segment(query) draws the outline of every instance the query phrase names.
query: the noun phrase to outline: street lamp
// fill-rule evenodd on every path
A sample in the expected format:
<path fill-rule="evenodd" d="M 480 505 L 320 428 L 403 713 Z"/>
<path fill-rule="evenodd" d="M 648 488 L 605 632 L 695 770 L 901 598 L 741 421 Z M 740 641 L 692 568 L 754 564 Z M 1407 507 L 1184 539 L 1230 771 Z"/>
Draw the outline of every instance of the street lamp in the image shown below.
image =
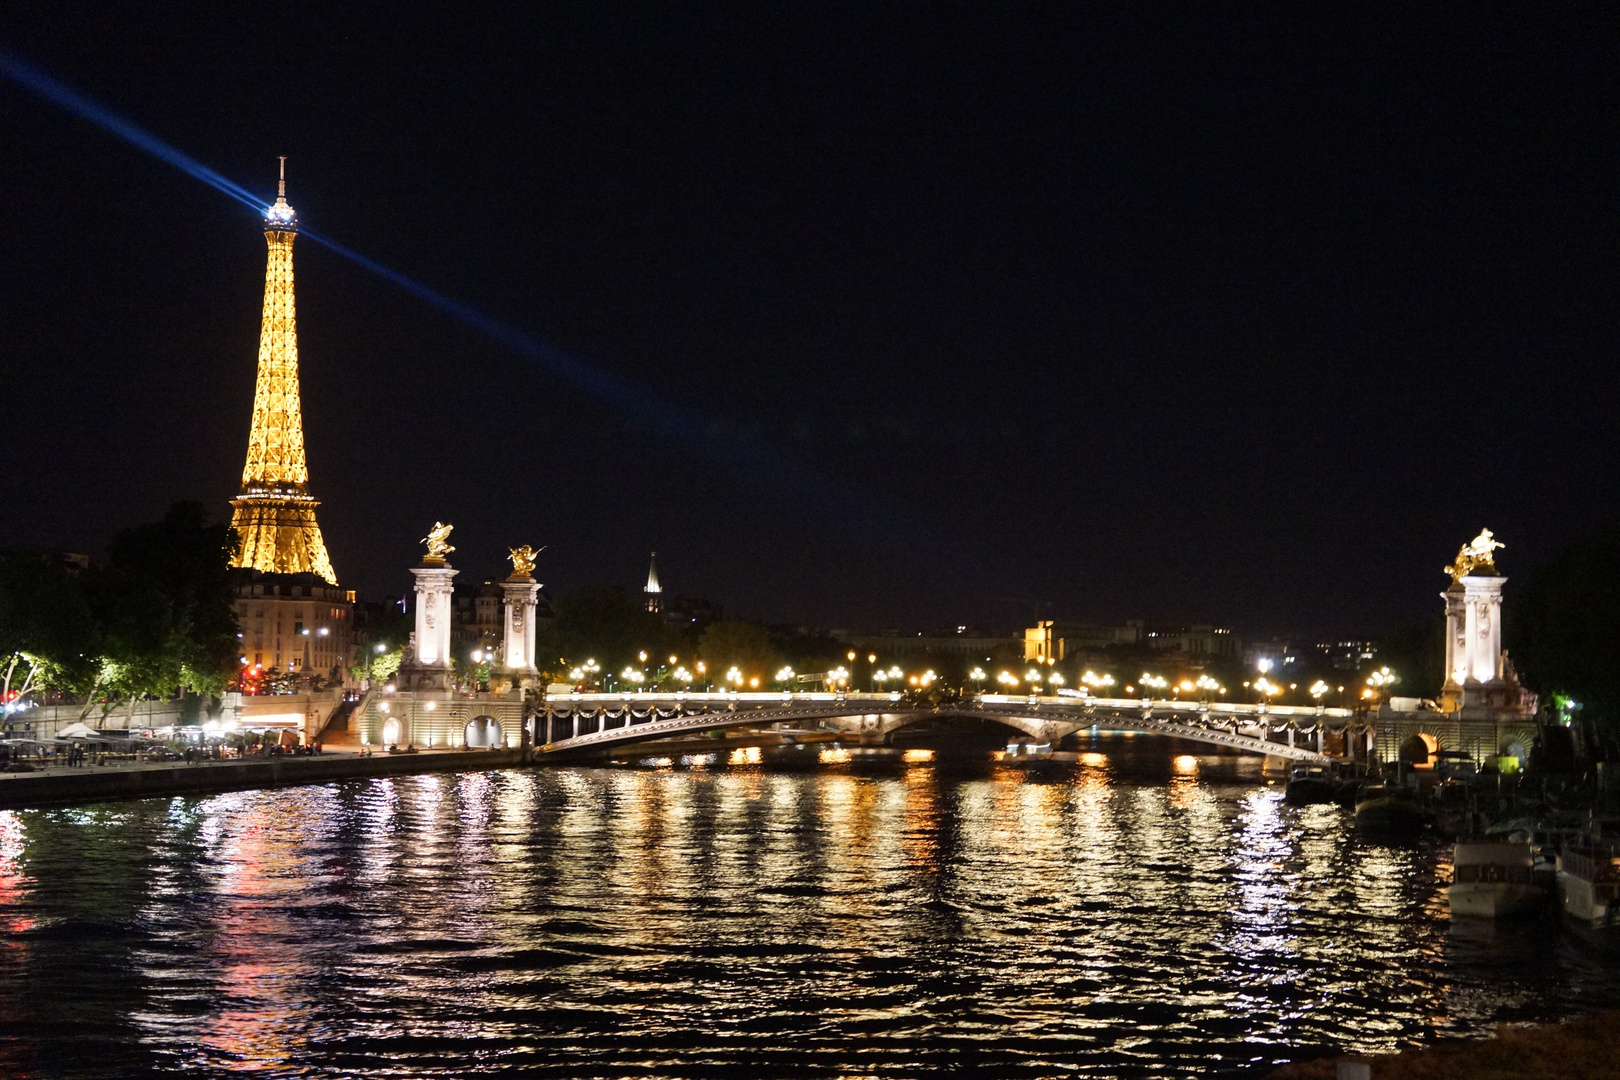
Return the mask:
<path fill-rule="evenodd" d="M 1367 689 L 1363 694 L 1363 699 L 1377 700 L 1382 697 L 1386 687 L 1390 687 L 1399 682 L 1399 678 L 1389 667 L 1385 666 L 1372 673 L 1366 681 Z"/>

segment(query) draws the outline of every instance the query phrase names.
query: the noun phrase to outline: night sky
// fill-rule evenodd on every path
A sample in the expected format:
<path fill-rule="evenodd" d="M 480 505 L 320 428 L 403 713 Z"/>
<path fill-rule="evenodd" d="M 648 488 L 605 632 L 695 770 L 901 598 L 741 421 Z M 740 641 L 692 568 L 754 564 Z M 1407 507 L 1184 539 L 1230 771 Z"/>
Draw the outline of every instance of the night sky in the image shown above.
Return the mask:
<path fill-rule="evenodd" d="M 1034 618 L 1219 622 L 1247 631 L 1362 632 L 1438 611 L 1443 565 L 1484 525 L 1508 544 L 1498 564 L 1512 578 L 1616 515 L 1617 31 L 1599 4 L 1586 24 L 1527 5 L 1330 22 L 1311 4 L 1280 15 L 1170 20 L 1161 9 L 1108 18 L 1071 5 L 527 5 L 499 20 L 454 5 L 368 17 L 294 5 L 200 5 L 198 12 L 15 0 L 0 7 L 0 43 L 269 200 L 280 153 L 301 223 L 640 389 L 593 393 L 303 237 L 296 258 L 306 441 L 320 519 L 339 579 L 371 599 L 405 590 L 427 526 L 451 519 L 463 577 L 492 575 L 509 545 L 549 545 L 536 571 L 551 591 L 598 580 L 638 589 L 652 548 L 668 591 L 710 597 L 738 616 L 840 627 L 1019 626 Z M 266 246 L 255 213 L 95 127 L 0 79 L 0 543 L 99 551 L 114 529 L 157 517 L 175 499 L 200 499 L 223 516 L 241 478 L 253 389 Z M 670 423 L 649 423 L 643 394 L 669 404 Z"/>

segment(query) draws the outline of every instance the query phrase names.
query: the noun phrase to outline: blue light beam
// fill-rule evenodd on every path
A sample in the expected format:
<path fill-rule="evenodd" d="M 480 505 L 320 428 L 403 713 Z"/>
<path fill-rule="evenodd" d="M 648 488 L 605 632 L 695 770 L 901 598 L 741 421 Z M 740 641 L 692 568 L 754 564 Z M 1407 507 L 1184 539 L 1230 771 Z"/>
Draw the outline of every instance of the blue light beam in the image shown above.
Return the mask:
<path fill-rule="evenodd" d="M 244 188 L 169 145 L 138 126 L 124 119 L 12 53 L 0 48 L 0 73 L 27 89 L 160 159 L 260 213 L 265 209 L 266 203 Z"/>
<path fill-rule="evenodd" d="M 836 501 L 848 517 L 865 518 L 871 515 L 856 496 L 816 473 L 778 455 L 734 427 L 659 395 L 631 380 L 566 353 L 528 333 L 420 283 L 313 230 L 300 227 L 300 233 L 527 358 L 566 381 L 645 424 L 667 438 L 697 444 L 720 463 L 756 481 L 776 495 Z M 186 173 L 262 215 L 268 206 L 265 200 L 16 55 L 0 47 L 0 74 L 39 96 Z"/>

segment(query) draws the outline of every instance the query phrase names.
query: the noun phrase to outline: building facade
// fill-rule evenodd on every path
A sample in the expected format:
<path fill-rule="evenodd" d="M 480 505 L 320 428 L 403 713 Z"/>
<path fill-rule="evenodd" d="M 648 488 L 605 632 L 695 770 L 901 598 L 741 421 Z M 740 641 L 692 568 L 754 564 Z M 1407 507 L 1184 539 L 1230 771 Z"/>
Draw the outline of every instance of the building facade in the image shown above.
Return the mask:
<path fill-rule="evenodd" d="M 237 586 L 235 605 L 239 624 L 240 664 L 250 673 L 276 672 L 320 676 L 329 685 L 342 685 L 353 660 L 353 592 L 334 587 L 315 574 L 267 574 L 253 571 Z"/>

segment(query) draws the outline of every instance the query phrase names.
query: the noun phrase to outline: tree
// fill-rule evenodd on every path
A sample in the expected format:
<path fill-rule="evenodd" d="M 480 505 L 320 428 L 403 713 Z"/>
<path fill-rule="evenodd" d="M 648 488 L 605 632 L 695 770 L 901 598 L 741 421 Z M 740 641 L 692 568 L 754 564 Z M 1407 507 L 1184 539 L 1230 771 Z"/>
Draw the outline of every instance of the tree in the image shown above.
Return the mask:
<path fill-rule="evenodd" d="M 766 630 L 752 624 L 734 620 L 724 620 L 710 626 L 699 641 L 698 651 L 712 678 L 718 683 L 727 669 L 735 666 L 745 677 L 758 676 L 763 682 L 770 679 L 780 662 L 780 656 Z"/>
<path fill-rule="evenodd" d="M 1612 528 L 1560 552 L 1528 576 L 1521 591 L 1504 608 L 1506 642 L 1522 680 L 1548 700 L 1555 696 L 1568 697 L 1581 705 L 1580 714 L 1613 739 L 1620 738 L 1620 665 L 1614 658 L 1612 613 L 1620 607 L 1620 583 L 1614 572 L 1620 564 L 1620 528 Z"/>
<path fill-rule="evenodd" d="M 1390 666 L 1400 680 L 1396 692 L 1408 696 L 1423 698 L 1439 697 L 1445 681 L 1445 616 L 1437 614 L 1431 618 L 1404 622 L 1395 626 L 1379 639 L 1376 649 L 1377 664 Z"/>
<path fill-rule="evenodd" d="M 96 669 L 97 629 L 81 580 L 56 553 L 14 550 L 0 553 L 0 701 L 25 698 L 31 693 L 46 689 L 70 689 L 91 679 Z"/>
<path fill-rule="evenodd" d="M 656 615 L 647 611 L 617 586 L 586 585 L 562 594 L 553 605 L 554 622 L 537 646 L 537 653 L 546 664 L 554 657 L 566 658 L 574 665 L 595 658 L 605 672 L 613 672 L 637 660 L 637 653 L 644 650 L 654 655 L 680 651 L 685 643 Z"/>
<path fill-rule="evenodd" d="M 380 653 L 376 653 L 374 645 L 368 643 L 362 662 L 349 668 L 351 677 L 357 682 L 368 681 L 373 685 L 380 685 L 385 683 L 397 673 L 402 663 L 404 652 L 403 647 L 392 648 Z"/>
<path fill-rule="evenodd" d="M 103 656 L 115 669 L 112 688 L 122 696 L 166 696 L 178 689 L 210 694 L 220 694 L 236 668 L 239 644 L 234 606 L 235 578 L 231 563 L 238 539 L 226 523 L 210 523 L 200 503 L 184 502 L 175 504 L 160 521 L 119 532 L 109 546 L 106 566 L 90 578 L 90 598 L 102 629 Z"/>

